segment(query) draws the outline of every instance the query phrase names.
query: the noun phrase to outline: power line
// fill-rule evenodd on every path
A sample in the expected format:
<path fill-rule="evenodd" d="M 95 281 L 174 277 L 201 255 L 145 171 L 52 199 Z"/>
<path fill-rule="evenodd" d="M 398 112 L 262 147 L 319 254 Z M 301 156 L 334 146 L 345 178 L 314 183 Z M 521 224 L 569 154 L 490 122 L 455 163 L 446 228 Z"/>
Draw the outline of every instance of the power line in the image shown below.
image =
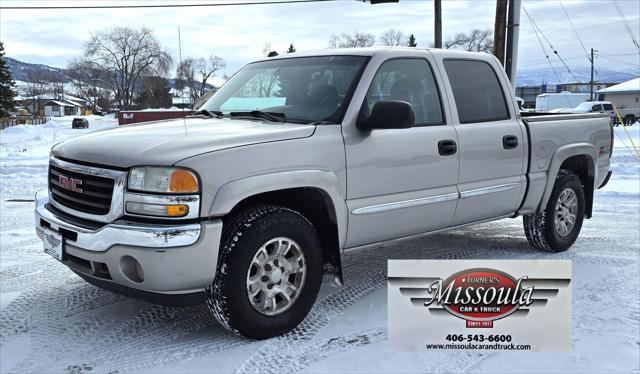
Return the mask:
<path fill-rule="evenodd" d="M 573 23 L 571 18 L 568 13 L 562 1 L 563 0 L 558 0 L 566 17 L 568 20 L 578 40 L 587 58 L 591 64 L 595 63 L 592 60 L 590 55 L 580 37 Z M 598 80 L 601 80 L 598 72 L 595 68 L 595 73 L 598 78 Z"/>
<path fill-rule="evenodd" d="M 537 30 L 545 41 L 547 42 L 550 48 L 553 52 L 558 58 L 564 66 L 568 72 L 572 75 L 573 79 L 578 83 L 582 83 L 576 76 L 566 63 L 562 58 L 556 49 L 540 28 L 535 22 L 524 6 L 523 4 L 522 7 L 529 20 L 534 28 L 534 33 Z M 548 59 L 548 55 L 545 49 L 545 53 Z M 540 39 L 538 38 L 540 42 L 541 43 Z M 538 36 L 537 34 L 536 32 L 536 36 Z"/>
<path fill-rule="evenodd" d="M 554 66 L 550 59 L 546 49 L 544 46 L 536 29 L 536 27 L 533 27 L 534 24 L 533 20 L 529 14 L 524 6 L 523 5 L 523 9 L 531 24 L 532 24 L 533 30 L 536 37 L 539 42 L 540 46 L 543 51 L 543 53 L 552 70 L 558 81 L 558 83 L 562 83 L 556 71 Z"/>
<path fill-rule="evenodd" d="M 626 61 L 615 59 L 609 57 L 599 56 L 602 58 L 612 61 L 625 64 L 636 66 L 640 66 L 640 63 L 634 63 Z"/>
<path fill-rule="evenodd" d="M 608 54 L 599 53 L 599 56 L 635 56 L 638 54 L 636 53 L 631 53 L 613 54 Z"/>
<path fill-rule="evenodd" d="M 571 70 L 567 64 L 562 58 L 558 52 L 544 34 L 540 28 L 533 19 L 523 4 L 522 9 L 527 16 L 535 34 L 545 55 L 554 74 L 558 80 L 558 83 L 562 83 L 558 74 L 552 64 L 546 49 L 543 44 L 538 33 L 539 32 L 542 37 L 549 45 L 554 54 L 558 57 L 564 66 L 571 75 L 576 82 L 577 83 L 582 83 Z"/>
<path fill-rule="evenodd" d="M 522 63 L 518 63 L 519 66 L 529 67 L 542 65 L 546 65 L 547 61 L 534 60 L 532 61 L 523 61 Z M 565 58 L 565 61 L 581 59 L 584 59 L 584 56 L 580 55 L 580 56 L 571 57 L 569 58 Z"/>
<path fill-rule="evenodd" d="M 640 53 L 640 44 L 636 38 L 635 35 L 629 26 L 628 23 L 620 6 L 616 0 L 612 0 L 612 1 L 618 12 L 619 16 L 621 19 L 632 41 L 632 42 L 638 51 L 639 55 Z"/>
<path fill-rule="evenodd" d="M 145 8 L 171 8 L 194 7 L 236 6 L 247 5 L 261 5 L 284 4 L 302 3 L 323 2 L 340 1 L 338 0 L 278 0 L 276 1 L 251 1 L 216 3 L 179 4 L 155 4 L 133 5 L 99 5 L 79 6 L 75 5 L 69 6 L 0 6 L 0 9 L 11 10 L 34 10 L 38 9 L 42 10 L 69 9 L 110 9 Z"/>

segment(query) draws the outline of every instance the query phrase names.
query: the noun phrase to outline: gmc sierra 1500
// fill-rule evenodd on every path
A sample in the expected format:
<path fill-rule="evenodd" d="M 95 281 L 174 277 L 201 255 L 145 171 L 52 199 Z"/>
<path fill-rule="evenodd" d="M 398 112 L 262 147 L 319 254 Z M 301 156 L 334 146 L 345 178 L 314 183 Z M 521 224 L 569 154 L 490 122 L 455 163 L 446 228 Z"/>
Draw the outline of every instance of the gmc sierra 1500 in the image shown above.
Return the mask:
<path fill-rule="evenodd" d="M 316 298 L 324 272 L 333 272 L 340 281 L 342 252 L 378 243 L 506 217 L 524 216 L 524 230 L 531 245 L 544 250 L 564 251 L 577 239 L 584 217 L 591 217 L 594 190 L 608 183 L 613 136 L 608 114 L 560 114 L 520 113 L 510 84 L 498 61 L 492 55 L 410 48 L 374 48 L 288 54 L 251 63 L 234 75 L 196 114 L 188 118 L 120 128 L 77 137 L 53 146 L 49 170 L 49 188 L 36 194 L 36 227 L 47 251 L 87 281 L 101 287 L 159 303 L 207 303 L 216 319 L 231 331 L 257 340 L 288 332 L 306 316 Z"/>

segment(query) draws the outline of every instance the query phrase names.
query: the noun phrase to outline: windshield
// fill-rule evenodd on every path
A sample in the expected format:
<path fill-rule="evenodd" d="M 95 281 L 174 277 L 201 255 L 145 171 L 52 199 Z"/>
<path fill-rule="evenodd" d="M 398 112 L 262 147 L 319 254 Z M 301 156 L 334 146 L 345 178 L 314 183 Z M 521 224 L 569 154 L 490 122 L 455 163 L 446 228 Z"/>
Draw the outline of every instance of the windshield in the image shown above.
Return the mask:
<path fill-rule="evenodd" d="M 213 112 L 220 112 L 225 115 L 241 112 L 245 113 L 258 110 L 263 112 L 280 114 L 288 122 L 309 123 L 319 121 L 340 122 L 353 90 L 355 82 L 368 58 L 363 56 L 321 56 L 283 59 L 253 63 L 246 66 L 236 74 L 207 102 L 200 108 Z"/>

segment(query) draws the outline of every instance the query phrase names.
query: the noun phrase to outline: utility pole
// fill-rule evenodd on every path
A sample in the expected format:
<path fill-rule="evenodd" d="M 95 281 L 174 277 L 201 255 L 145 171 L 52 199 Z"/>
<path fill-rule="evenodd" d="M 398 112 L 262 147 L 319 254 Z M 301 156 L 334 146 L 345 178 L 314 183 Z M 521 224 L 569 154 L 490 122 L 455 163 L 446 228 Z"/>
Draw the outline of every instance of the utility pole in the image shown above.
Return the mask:
<path fill-rule="evenodd" d="M 507 27 L 507 40 L 505 62 L 505 70 L 513 86 L 515 87 L 516 79 L 519 33 L 519 29 L 521 6 L 521 0 L 509 0 L 508 18 Z"/>
<path fill-rule="evenodd" d="M 591 75 L 590 84 L 590 101 L 593 101 L 593 96 L 594 76 L 594 50 L 592 47 L 590 50 Z"/>
<path fill-rule="evenodd" d="M 434 0 L 434 14 L 435 18 L 434 27 L 434 48 L 442 48 L 442 23 L 441 4 L 441 0 Z"/>
<path fill-rule="evenodd" d="M 507 9 L 508 0 L 496 0 L 496 8 L 494 30 L 494 39 L 493 54 L 500 62 L 504 67 L 505 61 L 505 41 Z"/>

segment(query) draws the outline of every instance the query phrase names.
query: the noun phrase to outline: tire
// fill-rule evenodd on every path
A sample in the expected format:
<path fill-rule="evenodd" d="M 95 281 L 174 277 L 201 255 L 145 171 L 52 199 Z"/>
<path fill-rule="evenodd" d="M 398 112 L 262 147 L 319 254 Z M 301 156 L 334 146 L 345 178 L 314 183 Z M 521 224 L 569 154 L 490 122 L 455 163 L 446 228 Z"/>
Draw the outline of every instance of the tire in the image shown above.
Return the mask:
<path fill-rule="evenodd" d="M 632 126 L 636 121 L 636 117 L 633 115 L 628 115 L 623 118 L 623 119 L 625 126 Z"/>
<path fill-rule="evenodd" d="M 524 216 L 523 221 L 525 234 L 530 245 L 539 249 L 547 251 L 560 252 L 567 250 L 575 241 L 579 235 L 584 218 L 585 210 L 585 200 L 583 187 L 578 176 L 570 171 L 561 170 L 558 175 L 548 202 L 544 210 L 533 214 Z M 576 204 L 574 212 L 565 208 L 571 204 L 564 205 L 559 199 L 564 199 L 574 195 Z M 573 224 L 568 231 L 564 232 L 569 227 L 568 220 L 559 218 L 566 212 L 573 213 L 575 216 Z M 556 219 L 559 219 L 559 227 L 556 226 Z M 567 190 L 571 192 L 564 192 Z"/>
<path fill-rule="evenodd" d="M 308 313 L 316 299 L 322 280 L 322 264 L 321 245 L 313 225 L 303 216 L 297 212 L 286 208 L 269 205 L 263 205 L 244 210 L 233 216 L 224 224 L 215 279 L 206 290 L 206 302 L 217 321 L 228 330 L 238 335 L 253 339 L 265 339 L 286 333 L 296 327 Z M 275 303 L 262 303 L 269 298 L 266 293 L 281 289 L 286 286 L 285 292 L 291 291 L 290 300 L 286 306 L 287 301 L 281 292 L 274 297 Z M 280 263 L 276 262 L 278 247 L 289 245 L 286 250 L 292 259 L 287 260 L 284 254 L 279 257 Z M 250 282 L 253 291 L 264 288 L 252 299 L 249 295 Z M 304 265 L 304 271 L 288 274 L 294 265 L 300 268 Z M 257 265 L 264 258 L 268 258 L 269 264 Z M 294 283 L 300 288 L 296 291 L 289 287 Z M 264 276 L 267 269 L 272 271 L 270 276 Z M 284 270 L 285 262 L 287 267 L 283 273 L 275 265 Z"/>

